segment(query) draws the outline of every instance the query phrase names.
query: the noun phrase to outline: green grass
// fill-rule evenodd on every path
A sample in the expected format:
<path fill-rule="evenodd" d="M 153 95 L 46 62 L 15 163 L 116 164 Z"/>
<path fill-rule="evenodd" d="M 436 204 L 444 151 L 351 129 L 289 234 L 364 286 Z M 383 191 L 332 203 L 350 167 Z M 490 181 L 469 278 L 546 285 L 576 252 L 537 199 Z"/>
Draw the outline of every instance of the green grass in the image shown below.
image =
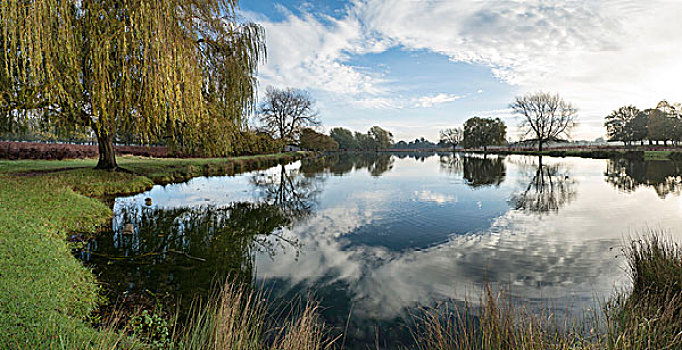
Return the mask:
<path fill-rule="evenodd" d="M 306 157 L 306 152 L 261 156 L 214 159 L 155 159 L 135 157 L 121 157 L 118 164 L 130 172 L 113 172 L 93 170 L 96 160 L 30 161 L 0 161 L 0 349 L 22 349 L 90 347 L 102 342 L 102 335 L 90 327 L 88 318 L 98 302 L 98 287 L 93 274 L 71 255 L 67 239 L 71 233 L 93 233 L 99 225 L 107 224 L 112 214 L 110 207 L 98 199 L 117 194 L 128 194 L 144 191 L 154 184 L 186 180 L 194 176 L 230 174 L 270 166 L 280 162 Z"/>
<path fill-rule="evenodd" d="M 679 153 L 680 152 L 662 151 L 645 151 L 644 154 L 644 158 L 647 160 L 665 160 L 674 159 L 674 156 L 670 157 L 675 153 Z"/>

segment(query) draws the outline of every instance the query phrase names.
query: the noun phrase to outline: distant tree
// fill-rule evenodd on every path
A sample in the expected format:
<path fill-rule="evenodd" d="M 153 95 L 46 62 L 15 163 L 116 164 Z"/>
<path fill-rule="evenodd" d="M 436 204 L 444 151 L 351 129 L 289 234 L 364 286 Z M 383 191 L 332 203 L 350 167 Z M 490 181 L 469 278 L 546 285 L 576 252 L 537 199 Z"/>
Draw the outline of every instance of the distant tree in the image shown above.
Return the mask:
<path fill-rule="evenodd" d="M 453 149 L 457 147 L 464 139 L 464 131 L 460 128 L 449 128 L 440 131 L 440 143 L 447 145 L 453 148 Z"/>
<path fill-rule="evenodd" d="M 358 143 L 353 134 L 350 130 L 340 127 L 330 129 L 330 135 L 339 145 L 340 149 L 352 150 L 359 148 Z"/>
<path fill-rule="evenodd" d="M 487 151 L 487 147 L 493 145 L 500 145 L 504 144 L 506 137 L 506 125 L 498 118 L 494 119 L 474 117 L 467 120 L 464 124 L 464 131 L 463 144 L 467 147 L 483 147 L 485 152 Z"/>
<path fill-rule="evenodd" d="M 614 111 L 606 117 L 605 125 L 607 129 L 607 133 L 609 137 L 609 141 L 618 141 L 623 142 L 625 146 L 630 142 L 638 140 L 634 137 L 639 135 L 635 131 L 635 120 L 642 112 L 633 105 L 621 107 Z"/>
<path fill-rule="evenodd" d="M 519 115 L 523 118 L 520 126 L 525 138 L 529 137 L 538 143 L 539 151 L 542 151 L 542 147 L 545 142 L 558 140 L 563 136 L 568 137 L 570 130 L 574 127 L 577 116 L 577 110 L 572 104 L 565 101 L 557 94 L 552 94 L 543 92 L 539 92 L 516 98 L 516 99 L 510 106 L 514 113 Z"/>
<path fill-rule="evenodd" d="M 279 89 L 271 86 L 266 89 L 265 99 L 260 106 L 258 112 L 260 120 L 263 124 L 268 132 L 275 138 L 283 140 L 287 143 L 294 142 L 301 128 L 307 126 L 319 125 L 318 114 L 315 108 L 315 102 L 307 91 L 291 88 Z"/>
<path fill-rule="evenodd" d="M 386 130 L 378 126 L 374 126 L 369 129 L 368 134 L 374 141 L 376 149 L 386 149 L 390 147 L 393 143 L 393 135 Z"/>
<path fill-rule="evenodd" d="M 428 140 L 423 137 L 421 137 L 409 142 L 406 142 L 402 140 L 394 144 L 392 147 L 398 149 L 430 149 L 437 148 L 438 145 Z M 444 146 L 447 147 L 449 146 Z"/>
<path fill-rule="evenodd" d="M 364 150 L 372 150 L 378 148 L 376 144 L 376 142 L 373 137 L 368 134 L 358 133 L 360 132 L 355 132 L 354 135 L 356 141 L 358 145 L 358 148 Z"/>
<path fill-rule="evenodd" d="M 400 140 L 400 141 L 394 144 L 393 147 L 393 148 L 398 149 L 408 149 L 408 143 L 403 140 Z"/>
<path fill-rule="evenodd" d="M 632 141 L 640 141 L 640 143 L 643 143 L 643 140 L 647 138 L 649 133 L 648 128 L 648 118 L 647 114 L 642 111 L 635 118 L 630 121 L 630 125 L 629 129 L 631 130 L 632 134 Z"/>
<path fill-rule="evenodd" d="M 651 141 L 655 141 L 657 142 L 662 141 L 667 145 L 667 140 L 672 139 L 672 121 L 664 111 L 656 108 L 654 109 L 649 109 L 644 111 L 648 117 L 648 139 Z"/>
<path fill-rule="evenodd" d="M 322 133 L 319 133 L 314 130 L 310 128 L 302 128 L 300 132 L 299 140 L 299 144 L 302 149 L 319 151 L 323 151 L 338 150 L 340 145 L 331 137 Z"/>

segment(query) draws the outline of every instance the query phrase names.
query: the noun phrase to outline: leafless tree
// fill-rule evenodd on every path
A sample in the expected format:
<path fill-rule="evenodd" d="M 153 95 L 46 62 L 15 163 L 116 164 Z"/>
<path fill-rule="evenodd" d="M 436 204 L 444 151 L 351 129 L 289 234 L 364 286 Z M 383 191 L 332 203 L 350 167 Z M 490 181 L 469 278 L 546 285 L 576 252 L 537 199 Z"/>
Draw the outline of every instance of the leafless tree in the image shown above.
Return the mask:
<path fill-rule="evenodd" d="M 570 103 L 565 101 L 557 94 L 552 94 L 543 92 L 539 92 L 521 97 L 517 97 L 515 101 L 510 106 L 514 113 L 520 115 L 523 119 L 520 126 L 521 130 L 524 134 L 524 138 L 528 137 L 532 140 L 538 142 L 540 152 L 544 142 L 558 140 L 563 136 L 568 137 L 577 117 L 577 109 Z"/>
<path fill-rule="evenodd" d="M 464 131 L 460 128 L 448 128 L 440 131 L 440 139 L 443 144 L 450 145 L 453 149 L 457 147 L 463 141 L 464 137 Z"/>
<path fill-rule="evenodd" d="M 279 89 L 271 86 L 266 89 L 265 101 L 261 104 L 258 112 L 260 121 L 262 122 L 269 133 L 275 138 L 281 139 L 286 142 L 290 142 L 294 140 L 296 135 L 302 127 L 319 125 L 318 113 L 315 107 L 315 102 L 307 91 L 298 89 L 291 88 Z"/>

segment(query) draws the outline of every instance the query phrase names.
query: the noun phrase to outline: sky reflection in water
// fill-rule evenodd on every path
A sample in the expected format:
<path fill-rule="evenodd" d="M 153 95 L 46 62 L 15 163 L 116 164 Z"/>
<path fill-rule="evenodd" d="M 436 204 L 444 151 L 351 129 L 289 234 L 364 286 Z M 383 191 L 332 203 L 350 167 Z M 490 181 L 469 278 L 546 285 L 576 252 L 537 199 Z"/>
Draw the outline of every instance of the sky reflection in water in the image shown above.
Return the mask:
<path fill-rule="evenodd" d="M 604 160 L 516 156 L 503 157 L 444 153 L 429 155 L 384 154 L 336 155 L 232 177 L 196 178 L 184 184 L 155 187 L 148 192 L 116 201 L 113 233 L 94 242 L 92 251 L 138 257 L 146 248 L 138 243 L 163 239 L 155 244 L 164 252 L 149 266 L 141 265 L 118 265 L 119 271 L 128 271 L 124 288 L 160 289 L 162 285 L 183 285 L 167 290 L 191 293 L 209 288 L 211 276 L 238 272 L 270 289 L 274 297 L 290 298 L 313 291 L 322 302 L 327 320 L 334 326 L 343 327 L 352 307 L 351 343 L 361 344 L 372 337 L 367 327 L 391 322 L 412 308 L 451 298 L 477 300 L 484 285 L 489 282 L 503 287 L 523 301 L 562 308 L 568 305 L 583 308 L 627 285 L 619 250 L 624 237 L 646 228 L 673 228 L 682 226 L 682 203 L 680 199 L 680 164 L 667 161 Z M 169 226 L 210 210 L 213 223 L 178 230 L 157 236 L 162 220 L 138 219 L 146 209 L 149 216 L 170 215 Z M 100 259 L 87 257 L 104 278 L 121 279 Z M 134 221 L 139 242 L 121 233 L 123 225 Z M 170 237 L 181 239 L 170 250 L 186 255 L 168 253 Z M 143 205 L 146 197 L 152 198 L 152 208 Z M 130 208 L 137 210 L 131 220 Z"/>

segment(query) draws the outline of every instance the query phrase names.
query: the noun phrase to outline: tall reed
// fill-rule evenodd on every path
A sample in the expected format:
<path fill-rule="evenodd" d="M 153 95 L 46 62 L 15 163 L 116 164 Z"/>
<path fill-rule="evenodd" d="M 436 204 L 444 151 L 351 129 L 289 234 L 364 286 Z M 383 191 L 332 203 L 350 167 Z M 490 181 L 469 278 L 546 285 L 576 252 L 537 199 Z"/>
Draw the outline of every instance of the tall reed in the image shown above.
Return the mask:
<path fill-rule="evenodd" d="M 607 350 L 682 349 L 682 248 L 661 232 L 649 231 L 644 235 L 629 242 L 624 249 L 632 284 L 630 290 L 618 294 L 605 304 L 602 311 L 577 318 L 559 317 L 554 313 L 537 313 L 515 303 L 502 292 L 495 292 L 488 285 L 477 307 L 466 301 L 461 307 L 455 304 L 442 308 L 425 309 L 416 320 L 413 332 L 416 349 L 443 350 L 447 349 L 468 350 L 501 350 L 524 349 L 531 350 L 554 349 L 603 349 Z"/>
<path fill-rule="evenodd" d="M 307 302 L 300 310 L 292 308 L 286 315 L 286 319 L 271 319 L 268 312 L 268 304 L 264 295 L 249 288 L 228 283 L 216 297 L 210 299 L 207 304 L 196 308 L 190 319 L 176 337 L 174 348 L 181 350 L 260 350 L 264 349 L 281 350 L 318 350 L 331 348 L 334 342 L 327 336 L 324 325 L 319 316 L 319 305 L 315 302 Z"/>

